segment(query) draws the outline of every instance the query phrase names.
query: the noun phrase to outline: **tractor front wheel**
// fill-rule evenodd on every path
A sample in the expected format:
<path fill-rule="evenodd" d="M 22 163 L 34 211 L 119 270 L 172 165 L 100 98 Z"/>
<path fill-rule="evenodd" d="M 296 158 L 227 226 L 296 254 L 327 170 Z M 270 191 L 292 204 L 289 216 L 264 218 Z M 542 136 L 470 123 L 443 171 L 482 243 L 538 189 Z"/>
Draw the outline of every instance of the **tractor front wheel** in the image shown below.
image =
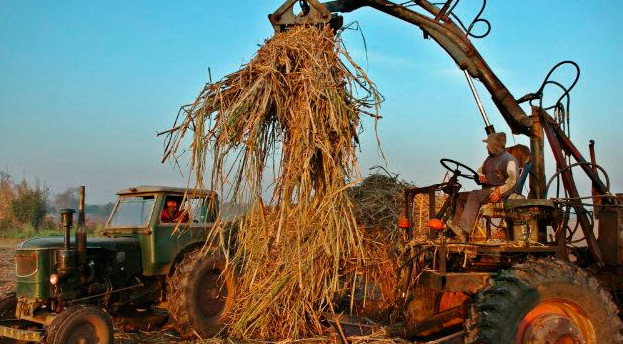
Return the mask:
<path fill-rule="evenodd" d="M 201 250 L 196 250 L 186 254 L 181 261 L 177 264 L 173 273 L 168 280 L 168 293 L 167 298 L 169 305 L 169 311 L 176 328 L 181 335 L 187 338 L 196 334 L 203 338 L 213 337 L 223 330 L 227 322 L 233 303 L 235 281 L 233 276 L 225 270 L 226 261 L 223 255 L 217 251 L 201 252 Z"/>
<path fill-rule="evenodd" d="M 114 340 L 113 333 L 113 326 L 110 316 L 104 311 L 101 308 L 89 305 L 79 305 L 69 307 L 65 309 L 53 319 L 46 335 L 46 344 L 113 344 Z"/>
<path fill-rule="evenodd" d="M 16 319 L 16 314 L 17 299 L 16 295 L 13 291 L 12 293 L 5 294 L 0 296 L 0 321 L 5 322 L 9 322 L 12 320 Z M 0 338 L 0 343 L 13 344 L 19 344 L 26 343 L 28 342 L 15 339 L 4 338 Z M 4 325 L 7 326 L 12 326 L 10 325 Z"/>
<path fill-rule="evenodd" d="M 552 259 L 545 259 L 536 261 L 526 261 L 498 274 L 493 281 L 491 286 L 480 292 L 475 302 L 471 305 L 466 323 L 466 344 L 500 344 L 575 343 L 595 344 L 608 343 L 623 343 L 620 333 L 622 325 L 617 313 L 617 308 L 608 292 L 604 290 L 596 279 L 581 269 L 568 263 Z"/>

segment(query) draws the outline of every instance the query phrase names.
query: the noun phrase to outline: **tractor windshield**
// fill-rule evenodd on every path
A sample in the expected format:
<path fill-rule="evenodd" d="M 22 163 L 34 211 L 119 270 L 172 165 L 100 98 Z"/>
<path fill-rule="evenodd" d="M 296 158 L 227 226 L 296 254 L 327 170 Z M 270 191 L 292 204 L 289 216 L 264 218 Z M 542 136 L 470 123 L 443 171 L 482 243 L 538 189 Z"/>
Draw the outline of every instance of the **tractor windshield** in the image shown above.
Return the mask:
<path fill-rule="evenodd" d="M 147 225 L 153 210 L 155 200 L 154 196 L 142 196 L 138 197 L 121 197 L 111 217 L 108 225 L 115 227 L 137 227 Z"/>

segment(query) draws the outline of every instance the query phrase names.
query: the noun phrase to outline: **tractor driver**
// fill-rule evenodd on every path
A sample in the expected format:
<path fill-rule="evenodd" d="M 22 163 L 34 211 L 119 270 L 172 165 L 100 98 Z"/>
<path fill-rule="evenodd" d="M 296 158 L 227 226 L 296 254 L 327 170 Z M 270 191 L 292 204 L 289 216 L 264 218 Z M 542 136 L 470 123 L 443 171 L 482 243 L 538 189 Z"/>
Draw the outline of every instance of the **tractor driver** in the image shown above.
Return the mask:
<path fill-rule="evenodd" d="M 165 206 L 161 213 L 161 222 L 165 223 L 182 222 L 188 222 L 189 217 L 188 213 L 184 211 L 180 211 L 180 207 L 177 199 L 172 197 L 168 197 L 165 202 Z"/>
<path fill-rule="evenodd" d="M 478 177 L 483 189 L 459 193 L 456 204 L 456 211 L 453 219 L 447 221 L 447 225 L 455 234 L 460 241 L 465 242 L 469 235 L 478 214 L 480 206 L 489 203 L 493 203 L 501 201 L 505 199 L 514 191 L 518 175 L 518 161 L 514 156 L 507 152 L 505 148 L 506 142 L 506 136 L 504 132 L 489 134 L 487 138 L 482 141 L 487 143 L 486 148 L 488 152 L 488 156 L 482 165 L 478 170 Z"/>

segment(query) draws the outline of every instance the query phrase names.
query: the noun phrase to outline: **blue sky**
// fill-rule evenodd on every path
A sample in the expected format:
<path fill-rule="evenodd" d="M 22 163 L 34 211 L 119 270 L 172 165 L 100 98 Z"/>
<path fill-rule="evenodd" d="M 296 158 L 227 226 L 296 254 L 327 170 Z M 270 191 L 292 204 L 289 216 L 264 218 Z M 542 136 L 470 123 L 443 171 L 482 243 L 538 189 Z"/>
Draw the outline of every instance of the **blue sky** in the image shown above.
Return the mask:
<path fill-rule="evenodd" d="M 163 140 L 155 134 L 170 127 L 179 106 L 192 101 L 207 80 L 209 66 L 214 80 L 234 71 L 251 58 L 263 40 L 273 35 L 266 16 L 280 5 L 281 1 L 111 1 L 107 2 L 0 0 L 0 168 L 18 179 L 43 180 L 55 193 L 77 185 L 86 185 L 89 204 L 113 200 L 115 191 L 136 184 L 161 184 L 184 185 L 186 179 L 170 163 L 161 164 Z M 556 0 L 490 1 L 483 16 L 492 23 L 491 35 L 473 42 L 516 98 L 537 89 L 551 66 L 566 58 L 579 62 L 583 73 L 572 94 L 571 119 L 572 138 L 582 152 L 587 152 L 588 139 L 596 139 L 598 160 L 610 174 L 615 192 L 623 192 L 623 108 L 620 104 L 623 81 L 623 24 L 619 19 L 623 14 L 623 1 Z M 368 8 L 344 15 L 346 22 L 358 21 L 367 40 L 367 63 L 360 32 L 346 32 L 343 36 L 351 53 L 367 71 L 385 97 L 379 131 L 388 169 L 419 185 L 439 182 L 444 172 L 437 161 L 446 156 L 477 167 L 485 156 L 483 124 L 461 71 L 435 42 L 423 40 L 420 29 Z M 385 163 L 378 153 L 370 120 L 365 122 L 360 157 L 361 170 L 365 175 L 369 167 Z M 496 130 L 510 133 L 483 87 L 478 87 Z M 463 0 L 458 11 L 465 22 L 477 12 L 480 1 Z M 528 143 L 525 137 L 515 137 L 517 143 Z M 569 79 L 563 72 L 560 81 Z M 550 158 L 547 171 L 553 168 Z"/>

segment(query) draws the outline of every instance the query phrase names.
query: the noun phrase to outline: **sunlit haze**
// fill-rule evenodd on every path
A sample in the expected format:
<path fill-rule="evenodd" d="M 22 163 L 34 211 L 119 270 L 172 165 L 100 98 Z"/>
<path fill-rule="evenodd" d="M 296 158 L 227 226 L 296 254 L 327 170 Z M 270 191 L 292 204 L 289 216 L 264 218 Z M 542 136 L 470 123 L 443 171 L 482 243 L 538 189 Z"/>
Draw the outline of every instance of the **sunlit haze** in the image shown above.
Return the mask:
<path fill-rule="evenodd" d="M 236 70 L 251 58 L 263 41 L 274 33 L 266 17 L 280 5 L 282 1 L 122 1 L 102 2 L 80 1 L 0 1 L 0 169 L 18 179 L 39 180 L 56 193 L 73 186 L 87 185 L 87 203 L 104 203 L 112 200 L 117 190 L 140 184 L 184 186 L 189 170 L 184 164 L 179 172 L 171 163 L 162 163 L 163 140 L 155 134 L 171 127 L 179 106 L 192 101 L 209 78 L 208 67 L 214 80 Z M 424 40 L 420 29 L 369 8 L 344 14 L 345 23 L 357 21 L 362 31 L 348 30 L 342 35 L 350 52 L 367 72 L 387 100 L 382 104 L 378 133 L 386 161 L 379 154 L 372 121 L 366 119 L 361 139 L 360 166 L 365 176 L 371 166 L 382 165 L 404 179 L 421 185 L 439 182 L 445 173 L 438 160 L 445 157 L 458 160 L 476 168 L 485 157 L 483 123 L 464 76 L 448 55 L 433 40 Z M 549 69 L 561 60 L 575 60 L 581 67 L 581 78 L 571 94 L 571 139 L 587 157 L 589 139 L 596 140 L 597 158 L 610 175 L 614 192 L 623 192 L 623 108 L 620 104 L 623 86 L 623 38 L 623 1 L 501 0 L 489 1 L 483 16 L 492 23 L 490 36 L 472 40 L 487 62 L 516 98 L 537 90 Z M 475 81 L 488 113 L 497 130 L 511 133 L 479 81 Z M 461 1 L 458 12 L 464 22 L 470 22 L 481 6 L 479 1 Z M 554 170 L 551 154 L 546 146 L 548 176 Z M 509 137 L 509 144 L 528 143 L 527 137 Z M 556 80 L 568 85 L 571 76 L 563 71 Z"/>

